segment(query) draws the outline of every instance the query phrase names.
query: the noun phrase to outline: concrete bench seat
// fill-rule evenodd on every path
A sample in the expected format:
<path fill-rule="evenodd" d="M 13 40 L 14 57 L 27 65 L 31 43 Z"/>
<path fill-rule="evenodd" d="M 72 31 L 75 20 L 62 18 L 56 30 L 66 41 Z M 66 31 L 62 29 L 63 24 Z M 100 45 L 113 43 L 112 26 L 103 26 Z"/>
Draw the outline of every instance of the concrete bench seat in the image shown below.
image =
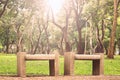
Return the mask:
<path fill-rule="evenodd" d="M 99 60 L 101 57 L 101 55 L 81 55 L 75 54 L 77 55 L 74 55 L 75 60 Z"/>
<path fill-rule="evenodd" d="M 34 55 L 26 54 L 26 52 L 20 52 L 18 53 L 17 54 L 17 73 L 19 77 L 26 77 L 26 61 L 42 60 L 48 60 L 49 62 L 49 71 L 50 73 L 49 72 L 50 76 L 55 76 L 59 75 L 59 54 L 58 53 L 52 54 L 44 54 Z"/>
<path fill-rule="evenodd" d="M 74 64 L 75 60 L 91 60 L 92 62 L 92 74 L 95 75 L 103 75 L 104 73 L 104 54 L 103 53 L 90 55 L 83 55 L 85 54 L 82 55 L 76 54 L 72 52 L 66 52 L 64 55 L 64 75 L 74 75 Z"/>
<path fill-rule="evenodd" d="M 25 59 L 28 60 L 54 60 L 55 59 L 55 55 L 53 54 L 47 54 L 49 55 L 46 54 L 42 55 L 44 54 L 36 55 L 31 55 L 29 54 L 25 56 Z"/>

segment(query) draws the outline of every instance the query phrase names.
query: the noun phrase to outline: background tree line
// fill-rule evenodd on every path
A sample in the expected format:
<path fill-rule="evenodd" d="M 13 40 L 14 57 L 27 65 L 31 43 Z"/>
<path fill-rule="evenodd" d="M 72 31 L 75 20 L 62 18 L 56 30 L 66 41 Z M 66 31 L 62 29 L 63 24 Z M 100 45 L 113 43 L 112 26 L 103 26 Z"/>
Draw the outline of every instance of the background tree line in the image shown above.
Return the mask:
<path fill-rule="evenodd" d="M 9 53 L 22 51 L 26 51 L 32 54 L 50 54 L 53 50 L 58 49 L 61 55 L 65 52 L 71 51 L 75 51 L 79 54 L 86 54 L 101 53 L 105 53 L 107 54 L 109 58 L 114 58 L 113 56 L 117 51 L 120 55 L 120 16 L 119 18 L 120 10 L 120 5 L 119 7 L 120 0 L 65 0 L 63 5 L 60 11 L 56 14 L 55 13 L 52 8 L 48 5 L 48 1 L 46 0 L 0 0 L 0 47 L 1 52 Z M 113 31 L 113 36 L 112 34 Z"/>

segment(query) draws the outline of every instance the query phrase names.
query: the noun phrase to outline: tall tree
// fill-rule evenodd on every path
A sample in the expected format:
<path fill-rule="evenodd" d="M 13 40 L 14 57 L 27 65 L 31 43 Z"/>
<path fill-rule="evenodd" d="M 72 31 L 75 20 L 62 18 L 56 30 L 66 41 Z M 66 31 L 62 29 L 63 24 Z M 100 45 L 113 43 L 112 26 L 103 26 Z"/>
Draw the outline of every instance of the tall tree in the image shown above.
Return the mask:
<path fill-rule="evenodd" d="M 69 2 L 69 0 L 68 0 L 68 3 L 66 2 L 66 5 L 63 7 L 65 12 L 65 22 L 64 22 L 65 24 L 64 25 L 60 25 L 55 21 L 54 15 L 52 11 L 52 17 L 53 17 L 53 24 L 56 25 L 61 31 L 62 32 L 62 39 L 61 40 L 62 41 L 61 44 L 62 44 L 63 41 L 64 39 L 64 42 L 65 42 L 65 52 L 68 52 L 71 51 L 71 46 L 68 38 L 68 27 L 69 27 L 69 19 L 70 19 L 70 15 L 71 15 L 71 5 L 68 4 L 68 3 L 71 3 L 71 1 Z M 62 48 L 62 45 L 61 45 L 61 48 Z M 64 51 L 62 51 L 62 54 Z M 62 49 L 63 50 L 63 49 Z"/>
<path fill-rule="evenodd" d="M 115 58 L 114 57 L 114 51 L 115 37 L 116 30 L 117 22 L 117 14 L 118 16 L 117 12 L 118 4 L 118 0 L 114 0 L 114 17 L 112 29 L 110 39 L 108 51 L 108 53 L 107 57 L 111 59 Z"/>
<path fill-rule="evenodd" d="M 77 46 L 77 50 L 79 54 L 83 54 L 84 53 L 84 49 L 82 45 L 82 34 L 81 29 L 82 31 L 82 26 L 83 22 L 81 25 L 81 20 L 82 20 L 81 16 L 83 9 L 85 3 L 84 0 L 73 0 L 72 3 L 73 8 L 75 15 L 75 20 L 78 33 L 78 39 L 77 44 L 78 42 Z"/>

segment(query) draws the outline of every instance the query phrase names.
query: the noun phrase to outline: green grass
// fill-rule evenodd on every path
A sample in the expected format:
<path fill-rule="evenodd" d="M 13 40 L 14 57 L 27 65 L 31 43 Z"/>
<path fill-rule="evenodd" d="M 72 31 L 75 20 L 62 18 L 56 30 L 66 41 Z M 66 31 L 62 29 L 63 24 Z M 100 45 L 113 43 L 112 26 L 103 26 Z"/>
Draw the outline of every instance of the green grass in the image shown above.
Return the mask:
<path fill-rule="evenodd" d="M 17 73 L 17 68 L 16 55 L 12 54 L 0 54 L 0 75 L 16 75 Z M 29 76 L 29 74 L 38 75 L 47 75 L 49 74 L 49 70 L 48 61 L 27 61 L 26 72 Z M 120 56 L 115 56 L 115 59 L 111 60 L 112 59 L 107 59 L 105 56 L 104 65 L 104 74 L 107 75 L 120 75 Z M 91 75 L 92 73 L 92 61 L 85 61 L 79 60 L 81 61 L 75 61 L 75 75 Z M 60 75 L 63 75 L 64 65 L 64 59 L 62 56 L 60 59 Z"/>

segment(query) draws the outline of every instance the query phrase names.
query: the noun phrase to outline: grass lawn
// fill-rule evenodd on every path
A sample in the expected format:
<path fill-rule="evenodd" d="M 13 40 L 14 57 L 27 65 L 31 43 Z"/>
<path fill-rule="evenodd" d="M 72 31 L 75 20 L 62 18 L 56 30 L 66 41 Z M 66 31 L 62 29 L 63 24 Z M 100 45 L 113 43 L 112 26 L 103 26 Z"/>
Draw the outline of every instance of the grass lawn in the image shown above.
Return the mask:
<path fill-rule="evenodd" d="M 0 75 L 16 75 L 17 73 L 17 69 L 16 65 L 17 65 L 16 59 L 16 55 L 12 54 L 0 54 Z M 49 74 L 48 61 L 27 61 L 26 71 L 29 76 L 29 74 L 40 75 L 47 75 Z M 120 75 L 120 56 L 115 56 L 115 59 L 111 60 L 112 59 L 107 59 L 105 56 L 104 65 L 104 74 L 107 75 Z M 90 61 L 84 61 L 80 60 L 82 61 L 75 61 L 75 75 L 91 75 L 92 73 L 92 62 Z M 64 65 L 64 58 L 62 57 L 60 57 L 60 75 L 63 75 Z"/>

